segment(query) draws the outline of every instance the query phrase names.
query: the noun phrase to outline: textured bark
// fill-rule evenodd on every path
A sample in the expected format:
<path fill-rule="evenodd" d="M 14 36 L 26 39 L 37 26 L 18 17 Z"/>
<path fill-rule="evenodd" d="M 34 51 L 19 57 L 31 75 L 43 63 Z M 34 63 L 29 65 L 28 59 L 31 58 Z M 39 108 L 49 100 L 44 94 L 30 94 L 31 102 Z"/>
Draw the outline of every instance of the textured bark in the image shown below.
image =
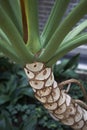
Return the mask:
<path fill-rule="evenodd" d="M 58 120 L 62 122 L 63 124 L 67 125 L 76 130 L 87 130 L 87 111 L 83 108 L 70 97 L 64 90 L 60 90 L 57 83 L 54 79 L 54 76 L 51 68 L 46 68 L 44 64 L 39 62 L 34 62 L 36 63 L 29 64 L 28 63 L 24 69 L 29 79 L 29 82 L 34 91 L 35 95 L 35 96 L 44 106 L 50 113 L 52 117 L 56 120 Z"/>

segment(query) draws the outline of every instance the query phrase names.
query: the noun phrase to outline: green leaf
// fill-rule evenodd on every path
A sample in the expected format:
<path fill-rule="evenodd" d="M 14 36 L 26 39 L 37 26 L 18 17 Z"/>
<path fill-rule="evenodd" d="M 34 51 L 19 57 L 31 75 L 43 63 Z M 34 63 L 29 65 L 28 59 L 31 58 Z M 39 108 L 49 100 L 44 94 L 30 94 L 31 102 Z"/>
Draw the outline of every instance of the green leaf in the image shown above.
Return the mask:
<path fill-rule="evenodd" d="M 5 130 L 5 122 L 4 118 L 2 114 L 0 114 L 0 130 Z"/>
<path fill-rule="evenodd" d="M 64 67 L 64 71 L 66 71 L 68 69 L 72 68 L 73 69 L 76 65 L 76 64 L 78 61 L 80 54 L 77 54 L 71 58 Z"/>
<path fill-rule="evenodd" d="M 80 54 L 76 54 L 76 55 L 69 59 L 70 60 L 64 59 L 62 60 L 60 64 L 55 64 L 53 69 L 55 77 L 57 78 L 57 76 L 59 80 L 63 79 L 63 81 L 66 77 L 66 79 L 69 78 L 77 78 L 78 76 L 78 75 L 75 71 L 76 67 L 77 68 L 79 57 Z M 71 76 L 70 74 L 71 71 Z"/>
<path fill-rule="evenodd" d="M 24 125 L 24 127 L 20 130 L 35 130 L 35 129 L 37 122 L 37 117 L 35 115 L 31 115 L 29 118 L 28 120 L 27 118 L 27 120 Z M 33 113 L 32 112 L 32 114 L 33 114 Z"/>
<path fill-rule="evenodd" d="M 9 114 L 4 110 L 3 109 L 2 113 L 5 120 L 5 129 L 3 130 L 7 129 L 5 130 L 13 130 L 13 126 L 12 125 L 10 117 L 9 119 Z"/>
<path fill-rule="evenodd" d="M 16 103 L 23 95 L 21 93 L 21 88 L 17 88 L 13 91 L 14 92 L 10 94 L 10 100 L 12 104 Z"/>
<path fill-rule="evenodd" d="M 25 7 L 26 17 L 27 21 L 28 35 L 28 39 L 27 44 L 28 42 L 27 46 L 29 49 L 30 50 L 35 54 L 37 52 L 41 49 L 40 40 L 39 31 L 39 27 L 38 22 L 39 24 L 38 19 L 38 1 L 36 0 L 25 0 L 27 1 L 23 0 Z"/>
<path fill-rule="evenodd" d="M 76 36 L 80 33 L 86 28 L 87 28 L 87 20 L 84 21 L 77 26 L 71 31 L 68 33 L 62 42 L 61 45 L 70 40 Z"/>
<path fill-rule="evenodd" d="M 17 86 L 16 77 L 12 75 L 9 81 L 7 82 L 7 86 L 6 86 L 8 89 L 9 96 L 14 92 Z"/>
<path fill-rule="evenodd" d="M 62 75 L 68 79 L 71 78 L 78 78 L 78 74 L 76 73 L 74 73 L 76 72 L 71 69 L 67 69 L 69 70 L 64 71 Z"/>
<path fill-rule="evenodd" d="M 73 9 L 63 21 L 63 23 L 62 21 L 59 27 L 58 27 L 53 35 L 49 41 L 49 42 L 42 52 L 39 57 L 39 60 L 43 62 L 48 62 L 49 59 L 52 58 L 55 53 L 58 49 L 58 48 L 62 42 L 64 38 L 69 32 L 72 28 L 83 16 L 84 15 L 87 13 L 87 0 L 84 0 L 80 1 L 78 5 Z"/>
<path fill-rule="evenodd" d="M 8 38 L 4 32 L 0 29 L 0 39 L 2 39 L 6 42 L 11 45 L 11 44 Z"/>
<path fill-rule="evenodd" d="M 69 0 L 63 1 L 65 0 L 56 0 L 50 14 L 50 16 L 49 16 L 45 26 L 41 35 L 41 43 L 44 47 L 46 45 L 54 33 L 56 29 L 56 27 L 57 29 L 59 25 L 64 14 L 69 2 L 71 2 Z"/>
<path fill-rule="evenodd" d="M 4 55 L 1 51 L 0 53 L 0 57 L 4 57 Z"/>
<path fill-rule="evenodd" d="M 9 101 L 10 100 L 9 96 L 5 95 L 0 95 L 0 105 L 1 105 Z"/>
<path fill-rule="evenodd" d="M 27 49 L 24 42 L 23 41 L 23 40 L 17 29 L 11 20 L 6 13 L 2 8 L 0 5 L 0 27 L 5 33 L 11 42 L 14 49 L 16 53 L 20 58 L 22 60 L 23 60 L 24 63 L 31 62 L 32 62 L 32 58 L 33 56 L 32 55 Z"/>
<path fill-rule="evenodd" d="M 6 57 L 8 57 L 14 61 L 18 63 L 23 63 L 21 59 L 17 56 L 14 50 L 14 48 L 11 48 L 13 47 L 8 44 L 10 43 L 5 43 L 7 42 L 1 39 L 0 40 L 0 51 L 4 53 L 2 54 L 5 54 Z"/>
<path fill-rule="evenodd" d="M 13 23 L 14 23 L 18 30 L 22 37 L 23 34 L 22 27 L 22 19 L 21 14 L 20 5 L 18 0 L 0 0 L 0 4 L 4 10 L 8 15 L 11 19 Z"/>
<path fill-rule="evenodd" d="M 32 98 L 34 98 L 34 93 L 32 89 L 27 87 L 26 87 L 22 89 L 21 94 L 26 95 Z"/>
<path fill-rule="evenodd" d="M 85 34 L 81 34 L 70 40 L 71 41 L 65 42 L 67 43 L 63 45 L 59 48 L 58 49 L 58 50 L 54 56 L 53 55 L 52 59 L 49 60 L 47 64 L 49 66 L 53 64 L 58 60 L 61 58 L 70 51 L 75 48 L 83 44 L 86 44 L 87 42 L 87 33 L 83 33 Z"/>

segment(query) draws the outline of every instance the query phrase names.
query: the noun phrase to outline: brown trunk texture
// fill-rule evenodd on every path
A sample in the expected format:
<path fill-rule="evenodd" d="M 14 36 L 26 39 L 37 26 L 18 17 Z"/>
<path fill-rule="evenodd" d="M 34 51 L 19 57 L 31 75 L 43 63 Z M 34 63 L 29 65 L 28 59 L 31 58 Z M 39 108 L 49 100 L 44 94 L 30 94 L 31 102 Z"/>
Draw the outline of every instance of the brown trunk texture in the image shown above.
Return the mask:
<path fill-rule="evenodd" d="M 53 73 L 51 68 L 46 68 L 44 64 L 39 62 L 34 62 L 36 63 L 29 64 L 28 63 L 24 69 L 29 79 L 29 82 L 34 91 L 35 95 L 35 96 L 44 106 L 50 113 L 52 117 L 56 120 L 60 121 L 64 124 L 67 125 L 76 130 L 87 130 L 87 111 L 75 102 L 64 90 L 60 90 L 56 81 L 55 81 Z"/>

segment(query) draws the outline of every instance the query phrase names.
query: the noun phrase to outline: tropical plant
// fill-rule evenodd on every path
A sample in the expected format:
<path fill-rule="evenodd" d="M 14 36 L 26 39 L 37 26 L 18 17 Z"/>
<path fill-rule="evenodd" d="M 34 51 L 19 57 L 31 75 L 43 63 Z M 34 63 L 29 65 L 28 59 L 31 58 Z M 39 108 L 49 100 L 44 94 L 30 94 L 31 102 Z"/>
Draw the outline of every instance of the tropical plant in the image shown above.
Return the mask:
<path fill-rule="evenodd" d="M 0 0 L 0 50 L 3 54 L 4 56 L 8 57 L 15 62 L 22 65 L 29 80 L 29 82 L 34 91 L 35 95 L 35 96 L 44 106 L 49 112 L 52 117 L 56 120 L 59 120 L 66 125 L 70 126 L 74 129 L 86 130 L 87 128 L 87 112 L 85 109 L 87 108 L 85 103 L 77 100 L 72 99 L 67 93 L 68 92 L 68 88 L 66 92 L 63 88 L 63 86 L 72 82 L 78 83 L 79 85 L 82 89 L 85 95 L 86 95 L 84 90 L 78 80 L 70 80 L 59 84 L 55 81 L 52 69 L 53 64 L 71 50 L 87 42 L 87 33 L 81 33 L 87 26 L 87 20 L 82 23 L 73 29 L 72 29 L 75 25 L 87 12 L 87 0 L 81 0 L 77 6 L 70 12 L 66 18 L 62 19 L 65 12 L 70 1 L 69 0 L 63 1 L 65 0 L 56 0 L 49 17 L 41 35 L 39 34 L 38 15 L 38 1 L 32 0 Z"/>

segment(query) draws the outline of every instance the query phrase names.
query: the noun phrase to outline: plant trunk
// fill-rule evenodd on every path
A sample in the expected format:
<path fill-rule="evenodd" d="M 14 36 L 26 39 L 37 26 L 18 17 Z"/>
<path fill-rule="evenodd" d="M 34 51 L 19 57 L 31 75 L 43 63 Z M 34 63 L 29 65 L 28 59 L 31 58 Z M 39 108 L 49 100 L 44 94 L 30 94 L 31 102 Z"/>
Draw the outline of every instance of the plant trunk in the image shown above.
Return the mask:
<path fill-rule="evenodd" d="M 34 91 L 35 95 L 35 96 L 44 106 L 50 113 L 52 117 L 56 120 L 58 120 L 62 122 L 63 124 L 67 125 L 76 130 L 87 130 L 87 111 L 83 108 L 70 97 L 65 91 L 60 89 L 58 86 L 57 82 L 55 81 L 53 73 L 51 68 L 46 68 L 46 67 L 43 63 L 37 62 L 31 64 L 27 64 L 25 68 L 24 67 L 25 72 L 27 75 L 29 79 L 29 82 Z"/>

